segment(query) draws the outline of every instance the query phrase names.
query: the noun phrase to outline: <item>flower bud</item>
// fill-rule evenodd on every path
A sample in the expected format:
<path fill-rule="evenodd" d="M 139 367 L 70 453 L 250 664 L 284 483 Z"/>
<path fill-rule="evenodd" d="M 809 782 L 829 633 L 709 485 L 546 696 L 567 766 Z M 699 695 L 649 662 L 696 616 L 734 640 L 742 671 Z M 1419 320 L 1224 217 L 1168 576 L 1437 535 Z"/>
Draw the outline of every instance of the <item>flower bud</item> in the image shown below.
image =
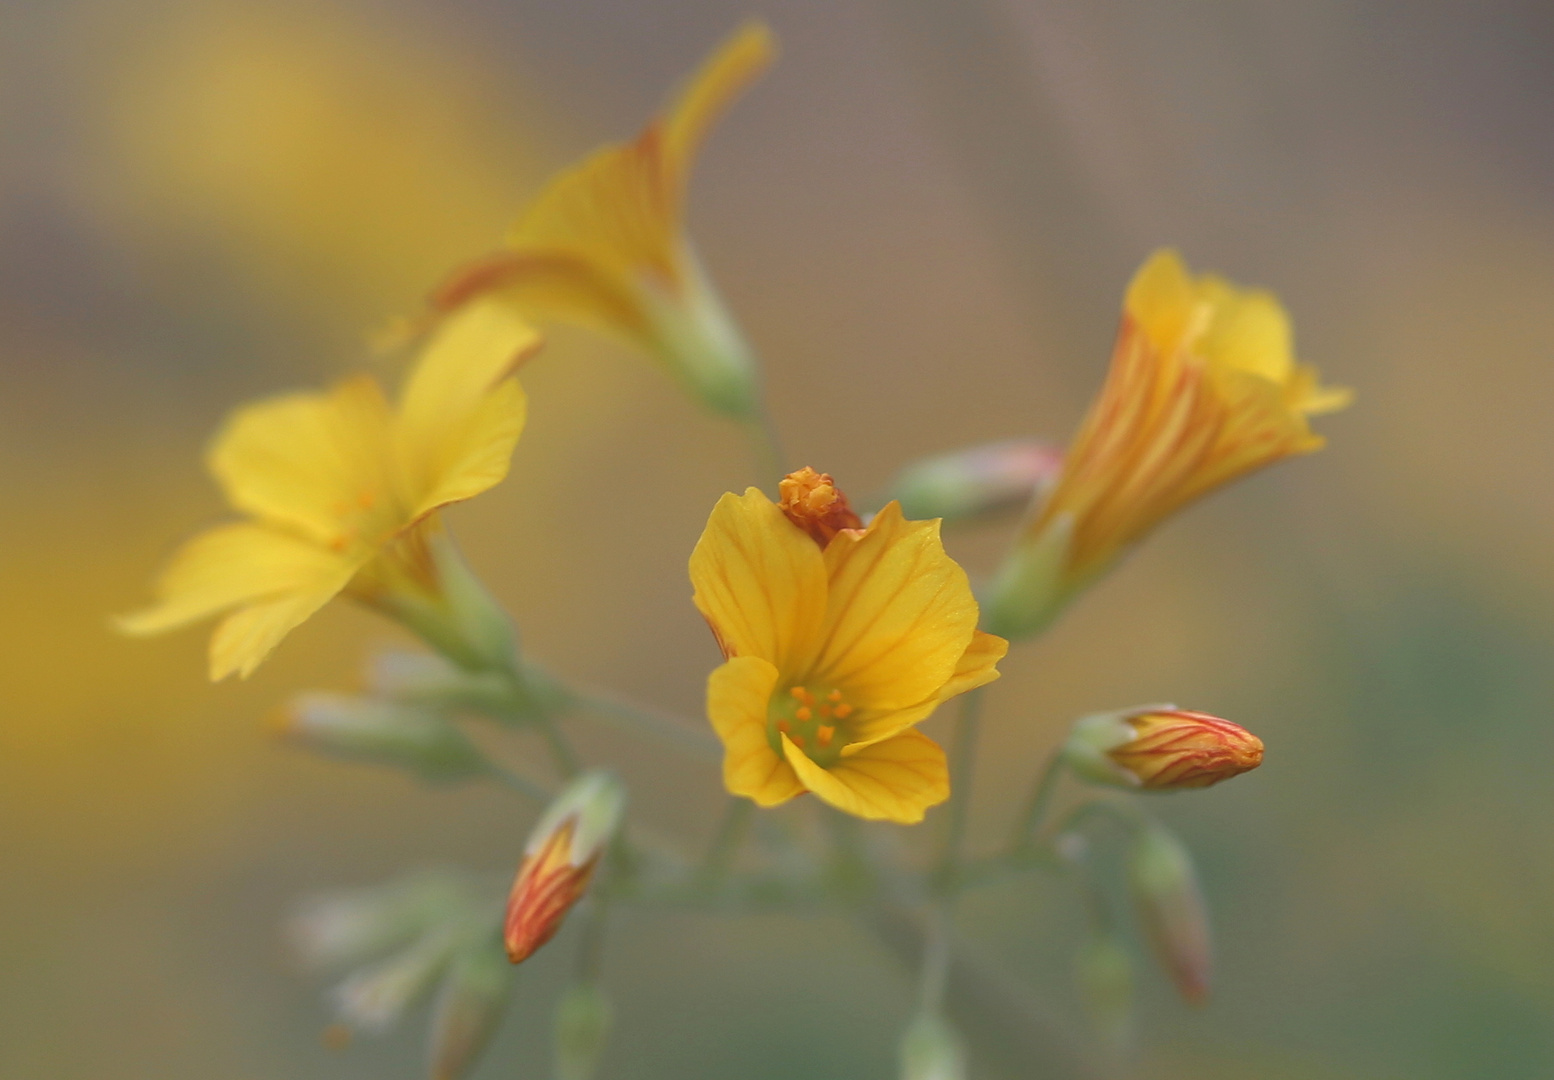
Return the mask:
<path fill-rule="evenodd" d="M 1092 1027 L 1100 1041 L 1114 1053 L 1122 1053 L 1131 1039 L 1133 996 L 1133 961 L 1126 947 L 1115 932 L 1104 930 L 1092 934 L 1082 945 L 1075 958 L 1075 976 L 1081 1002 Z"/>
<path fill-rule="evenodd" d="M 555 1075 L 558 1080 L 592 1080 L 607 1045 L 613 1017 L 611 1005 L 596 984 L 585 982 L 572 986 L 559 1001 L 555 1016 Z"/>
<path fill-rule="evenodd" d="M 965 1080 L 966 1073 L 964 1054 L 958 1038 L 948 1024 L 936 1014 L 923 1013 L 916 1018 L 906 1032 L 900 1045 L 901 1080 Z"/>
<path fill-rule="evenodd" d="M 941 518 L 947 521 L 971 519 L 1027 504 L 1055 480 L 1062 467 L 1062 452 L 1054 446 L 1031 439 L 1013 439 L 966 448 L 921 460 L 900 472 L 891 487 L 892 497 L 900 501 L 904 515 L 911 519 Z"/>
<path fill-rule="evenodd" d="M 842 529 L 863 529 L 862 520 L 851 508 L 846 497 L 836 486 L 832 477 L 807 466 L 784 477 L 779 484 L 780 508 L 790 521 L 811 536 L 823 550 Z"/>
<path fill-rule="evenodd" d="M 1264 750 L 1261 740 L 1237 724 L 1202 713 L 1180 710 L 1171 705 L 1154 705 L 1087 716 L 1076 723 L 1063 751 L 1073 771 L 1094 782 L 1136 789 L 1167 791 L 1207 787 L 1259 766 Z"/>
<path fill-rule="evenodd" d="M 407 948 L 378 963 L 354 972 L 335 988 L 332 997 L 343 1022 L 356 1029 L 380 1032 L 392 1027 L 407 1007 L 429 989 L 446 966 L 457 944 L 457 936 L 445 931 L 435 931 L 425 935 Z"/>
<path fill-rule="evenodd" d="M 495 938 L 483 940 L 455 957 L 439 991 L 434 1009 L 431 1033 L 430 1071 L 433 1080 L 459 1080 L 473 1070 L 491 1037 L 499 1025 L 508 1000 L 513 971 Z"/>
<path fill-rule="evenodd" d="M 554 936 L 569 910 L 582 898 L 605 850 L 617 829 L 624 809 L 625 791 L 609 773 L 589 772 L 572 783 L 552 803 L 531 834 L 508 901 L 504 937 L 509 958 L 514 964 L 524 960 Z"/>
<path fill-rule="evenodd" d="M 1130 886 L 1140 920 L 1153 951 L 1183 997 L 1192 1004 L 1201 1004 L 1208 996 L 1212 966 L 1212 942 L 1207 912 L 1189 851 L 1172 833 L 1156 823 L 1140 829 L 1128 854 L 1127 869 Z"/>
<path fill-rule="evenodd" d="M 444 872 L 422 871 L 383 885 L 327 893 L 307 899 L 287 926 L 285 935 L 310 967 L 340 970 L 375 959 L 420 937 L 430 927 L 447 921 L 470 904 L 468 884 Z"/>
<path fill-rule="evenodd" d="M 318 692 L 299 695 L 281 715 L 279 727 L 286 738 L 328 756 L 391 765 L 408 769 L 429 782 L 448 782 L 480 774 L 486 769 L 486 760 L 470 739 L 439 711 L 347 695 Z"/>

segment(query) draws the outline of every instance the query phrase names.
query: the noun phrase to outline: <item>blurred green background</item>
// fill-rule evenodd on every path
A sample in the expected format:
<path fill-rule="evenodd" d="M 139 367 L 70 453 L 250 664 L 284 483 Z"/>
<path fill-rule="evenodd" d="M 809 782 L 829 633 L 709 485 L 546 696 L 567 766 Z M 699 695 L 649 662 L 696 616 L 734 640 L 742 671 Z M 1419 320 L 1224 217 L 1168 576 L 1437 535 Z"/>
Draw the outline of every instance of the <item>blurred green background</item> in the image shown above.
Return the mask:
<path fill-rule="evenodd" d="M 1264 769 L 1221 790 L 1154 803 L 1201 854 L 1222 943 L 1218 999 L 1193 1012 L 1147 977 L 1138 1075 L 1153 1080 L 1530 1080 L 1554 1075 L 1553 787 L 1554 607 L 1554 424 L 1554 9 L 1542 3 L 901 0 L 826 5 L 776 0 L 765 6 L 785 56 L 713 140 L 693 187 L 692 232 L 767 364 L 774 411 L 794 456 L 868 492 L 909 459 L 975 441 L 1033 433 L 1065 439 L 1102 378 L 1125 280 L 1151 247 L 1174 243 L 1194 264 L 1277 289 L 1294 313 L 1301 354 L 1361 394 L 1354 410 L 1320 422 L 1331 448 L 1226 491 L 1172 523 L 1038 645 L 1015 651 L 994 694 L 973 834 L 991 844 L 1041 758 L 1077 713 L 1165 698 L 1245 722 L 1269 744 Z M 287 957 L 276 928 L 295 897 L 322 887 L 372 883 L 422 861 L 510 871 L 531 813 L 498 790 L 426 791 L 400 775 L 315 760 L 273 741 L 263 717 L 298 688 L 349 686 L 364 655 L 396 632 L 341 603 L 303 627 L 248 684 L 206 684 L 201 631 L 145 643 L 115 638 L 106 619 L 145 600 L 152 572 L 179 539 L 223 514 L 199 453 L 224 411 L 244 399 L 375 364 L 364 339 L 459 259 L 489 247 L 547 174 L 603 140 L 626 137 L 750 7 L 711 0 L 10 1 L 0 23 L 0 1076 L 131 1080 L 418 1077 L 422 1021 L 340 1052 L 322 1046 L 323 987 Z M 689 601 L 684 560 L 717 494 L 758 480 L 737 432 L 699 413 L 644 361 L 580 333 L 561 332 L 525 376 L 533 413 L 509 483 L 452 515 L 472 559 L 517 614 L 530 652 L 567 674 L 694 716 L 716 650 Z M 617 929 L 608 966 L 621 1024 L 605 1075 L 624 1078 L 889 1078 L 911 977 L 843 920 L 630 916 Z M 1079 914 L 1063 886 L 1033 881 L 980 894 L 965 906 L 967 935 L 1073 1024 L 1066 979 Z M 700 837 L 721 803 L 715 775 L 586 727 L 581 741 L 628 776 L 643 818 Z M 563 946 L 526 968 L 510 1024 L 479 1078 L 542 1075 Z M 954 532 L 951 550 L 985 572 L 1005 535 L 996 526 Z"/>

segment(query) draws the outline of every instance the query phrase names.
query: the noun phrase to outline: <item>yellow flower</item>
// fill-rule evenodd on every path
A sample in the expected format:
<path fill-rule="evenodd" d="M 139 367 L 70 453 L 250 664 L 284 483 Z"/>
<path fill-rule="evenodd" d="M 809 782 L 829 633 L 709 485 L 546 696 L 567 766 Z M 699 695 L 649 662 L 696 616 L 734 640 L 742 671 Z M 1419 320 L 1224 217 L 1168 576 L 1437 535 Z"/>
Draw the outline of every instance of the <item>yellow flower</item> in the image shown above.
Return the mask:
<path fill-rule="evenodd" d="M 210 643 L 210 677 L 248 676 L 283 637 L 344 589 L 367 602 L 390 604 L 396 592 L 438 595 L 436 510 L 487 490 L 503 478 L 525 421 L 526 399 L 512 371 L 539 345 L 534 331 L 501 305 L 479 304 L 449 321 L 427 345 L 394 408 L 370 376 L 347 379 L 325 393 L 292 393 L 241 408 L 229 419 L 209 450 L 208 464 L 231 506 L 249 519 L 212 528 L 186 543 L 159 580 L 155 605 L 119 620 L 122 630 L 137 635 L 162 632 L 226 612 Z"/>
<path fill-rule="evenodd" d="M 728 40 L 688 82 L 673 105 L 629 143 L 606 146 L 554 178 L 508 236 L 505 249 L 458 269 L 432 299 L 434 313 L 450 311 L 477 295 L 496 294 L 531 316 L 575 322 L 620 338 L 659 360 L 695 395 L 722 412 L 748 418 L 757 407 L 754 360 L 706 275 L 684 231 L 684 200 L 691 167 L 705 135 L 738 94 L 771 64 L 776 47 L 767 27 L 751 23 Z"/>
<path fill-rule="evenodd" d="M 806 470 L 789 478 L 783 506 L 792 507 L 792 518 L 757 489 L 720 498 L 690 560 L 695 603 L 712 627 L 727 660 L 708 677 L 708 714 L 725 747 L 724 780 L 729 791 L 770 807 L 808 790 L 833 806 L 861 817 L 911 823 L 950 794 L 945 757 L 939 745 L 912 729 L 948 698 L 994 680 L 1008 643 L 976 629 L 979 610 L 962 569 L 943 551 L 937 521 L 906 521 L 893 501 L 865 528 L 814 531 L 804 508 L 835 521 L 839 496 L 829 478 Z M 796 496 L 826 490 L 823 500 Z"/>
<path fill-rule="evenodd" d="M 1352 398 L 1348 389 L 1321 387 L 1315 368 L 1295 362 L 1289 318 L 1277 298 L 1267 291 L 1242 289 L 1215 275 L 1192 276 L 1175 251 L 1152 254 L 1130 283 L 1109 376 L 1066 455 L 1062 473 L 994 587 L 989 616 L 993 628 L 1012 637 L 1042 630 L 1074 594 L 1092 582 L 1156 525 L 1189 502 L 1230 481 L 1289 456 L 1314 452 L 1325 442 L 1310 430 L 1307 417 L 1344 408 Z"/>

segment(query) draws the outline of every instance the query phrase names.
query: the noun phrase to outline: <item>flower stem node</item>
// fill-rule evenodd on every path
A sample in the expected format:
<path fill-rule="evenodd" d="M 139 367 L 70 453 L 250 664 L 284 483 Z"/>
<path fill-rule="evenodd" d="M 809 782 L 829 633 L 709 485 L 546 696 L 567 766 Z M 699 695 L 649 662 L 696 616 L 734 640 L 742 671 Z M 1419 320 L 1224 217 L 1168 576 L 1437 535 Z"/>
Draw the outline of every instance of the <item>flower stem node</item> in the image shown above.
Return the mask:
<path fill-rule="evenodd" d="M 1208 787 L 1255 768 L 1261 763 L 1264 750 L 1262 740 L 1238 725 L 1207 714 L 1177 709 L 1171 705 L 1153 705 L 1086 716 L 1075 724 L 1063 751 L 1070 768 L 1084 779 L 1101 784 L 1145 791 L 1173 791 Z"/>
<path fill-rule="evenodd" d="M 923 459 L 902 470 L 891 485 L 891 496 L 900 501 L 904 513 L 913 518 L 941 518 L 947 522 L 971 521 L 1028 504 L 1043 494 L 1057 478 L 1062 466 L 1061 449 L 1035 439 L 1011 439 L 967 448 Z"/>
<path fill-rule="evenodd" d="M 613 1023 L 613 1009 L 598 985 L 590 981 L 573 985 L 561 998 L 556 1009 L 554 1035 L 555 1075 L 558 1080 L 592 1080 L 605 1050 Z"/>
<path fill-rule="evenodd" d="M 553 802 L 532 831 L 507 904 L 504 937 L 509 959 L 515 964 L 525 960 L 555 935 L 571 908 L 582 899 L 605 852 L 620 825 L 625 803 L 625 790 L 611 774 L 594 770 L 573 781 Z"/>
<path fill-rule="evenodd" d="M 1193 1005 L 1207 1001 L 1212 973 L 1212 939 L 1207 910 L 1189 850 L 1173 833 L 1156 823 L 1140 829 L 1127 855 L 1127 874 L 1137 913 L 1151 947 L 1182 997 Z"/>

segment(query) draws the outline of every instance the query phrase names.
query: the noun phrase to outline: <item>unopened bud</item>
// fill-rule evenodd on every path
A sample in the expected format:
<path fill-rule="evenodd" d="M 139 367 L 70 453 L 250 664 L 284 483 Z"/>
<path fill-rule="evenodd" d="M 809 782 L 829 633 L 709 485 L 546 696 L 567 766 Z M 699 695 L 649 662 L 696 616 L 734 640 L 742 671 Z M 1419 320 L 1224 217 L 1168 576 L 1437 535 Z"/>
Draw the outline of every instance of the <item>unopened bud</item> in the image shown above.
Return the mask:
<path fill-rule="evenodd" d="M 941 518 L 947 521 L 966 520 L 1025 505 L 1054 482 L 1062 467 L 1061 449 L 1032 439 L 1013 439 L 971 447 L 924 459 L 907 467 L 896 478 L 891 489 L 892 496 L 900 502 L 905 516 L 914 519 Z"/>
<path fill-rule="evenodd" d="M 434 710 L 342 694 L 310 693 L 298 696 L 280 716 L 280 730 L 289 740 L 329 756 L 395 766 L 410 770 L 429 782 L 447 782 L 480 774 L 487 768 L 485 759 L 472 741 L 443 714 Z"/>
<path fill-rule="evenodd" d="M 559 1001 L 555 1017 L 555 1074 L 558 1080 L 590 1080 L 595 1074 L 608 1042 L 613 1016 L 610 1004 L 597 985 L 586 981 L 572 986 Z"/>
<path fill-rule="evenodd" d="M 513 973 L 500 944 L 493 939 L 479 942 L 454 958 L 438 994 L 434 1008 L 431 1035 L 430 1069 L 433 1080 L 459 1080 L 472 1071 L 501 1021 L 509 996 Z"/>
<path fill-rule="evenodd" d="M 591 771 L 572 783 L 552 803 L 531 834 L 508 901 L 504 935 L 509 960 L 519 964 L 554 936 L 569 910 L 582 898 L 602 857 L 619 824 L 624 807 L 625 791 L 611 774 Z"/>
<path fill-rule="evenodd" d="M 788 519 L 813 538 L 822 549 L 843 529 L 861 529 L 864 523 L 851 508 L 846 497 L 836 486 L 832 477 L 807 466 L 786 476 L 779 484 L 779 506 Z"/>
<path fill-rule="evenodd" d="M 1181 995 L 1192 1004 L 1200 1004 L 1208 997 L 1212 968 L 1212 943 L 1207 911 L 1189 851 L 1172 833 L 1157 824 L 1143 827 L 1136 836 L 1128 856 L 1128 876 L 1139 917 L 1149 943 Z"/>
<path fill-rule="evenodd" d="M 304 901 L 286 927 L 287 937 L 306 963 L 313 967 L 339 970 L 379 957 L 420 937 L 429 927 L 444 922 L 470 902 L 466 882 L 439 871 L 422 871 L 383 885 L 321 894 Z"/>
<path fill-rule="evenodd" d="M 1109 931 L 1093 933 L 1083 944 L 1075 958 L 1075 977 L 1086 1014 L 1099 1040 L 1115 1054 L 1120 1054 L 1131 1040 L 1134 979 L 1132 958 L 1117 934 Z"/>
<path fill-rule="evenodd" d="M 342 1021 L 354 1028 L 372 1031 L 383 1031 L 393 1025 L 408 1006 L 428 990 L 445 967 L 456 944 L 454 936 L 445 932 L 434 932 L 426 935 L 408 948 L 378 963 L 355 972 L 334 989 L 332 996 Z"/>
<path fill-rule="evenodd" d="M 906 1032 L 900 1045 L 901 1080 L 965 1080 L 966 1074 L 964 1051 L 953 1029 L 938 1015 L 924 1012 L 916 1018 Z"/>
<path fill-rule="evenodd" d="M 1241 726 L 1207 714 L 1177 709 L 1170 705 L 1154 705 L 1093 715 L 1077 721 L 1063 752 L 1073 771 L 1091 781 L 1135 789 L 1166 791 L 1208 787 L 1259 766 L 1264 752 L 1262 741 Z"/>

